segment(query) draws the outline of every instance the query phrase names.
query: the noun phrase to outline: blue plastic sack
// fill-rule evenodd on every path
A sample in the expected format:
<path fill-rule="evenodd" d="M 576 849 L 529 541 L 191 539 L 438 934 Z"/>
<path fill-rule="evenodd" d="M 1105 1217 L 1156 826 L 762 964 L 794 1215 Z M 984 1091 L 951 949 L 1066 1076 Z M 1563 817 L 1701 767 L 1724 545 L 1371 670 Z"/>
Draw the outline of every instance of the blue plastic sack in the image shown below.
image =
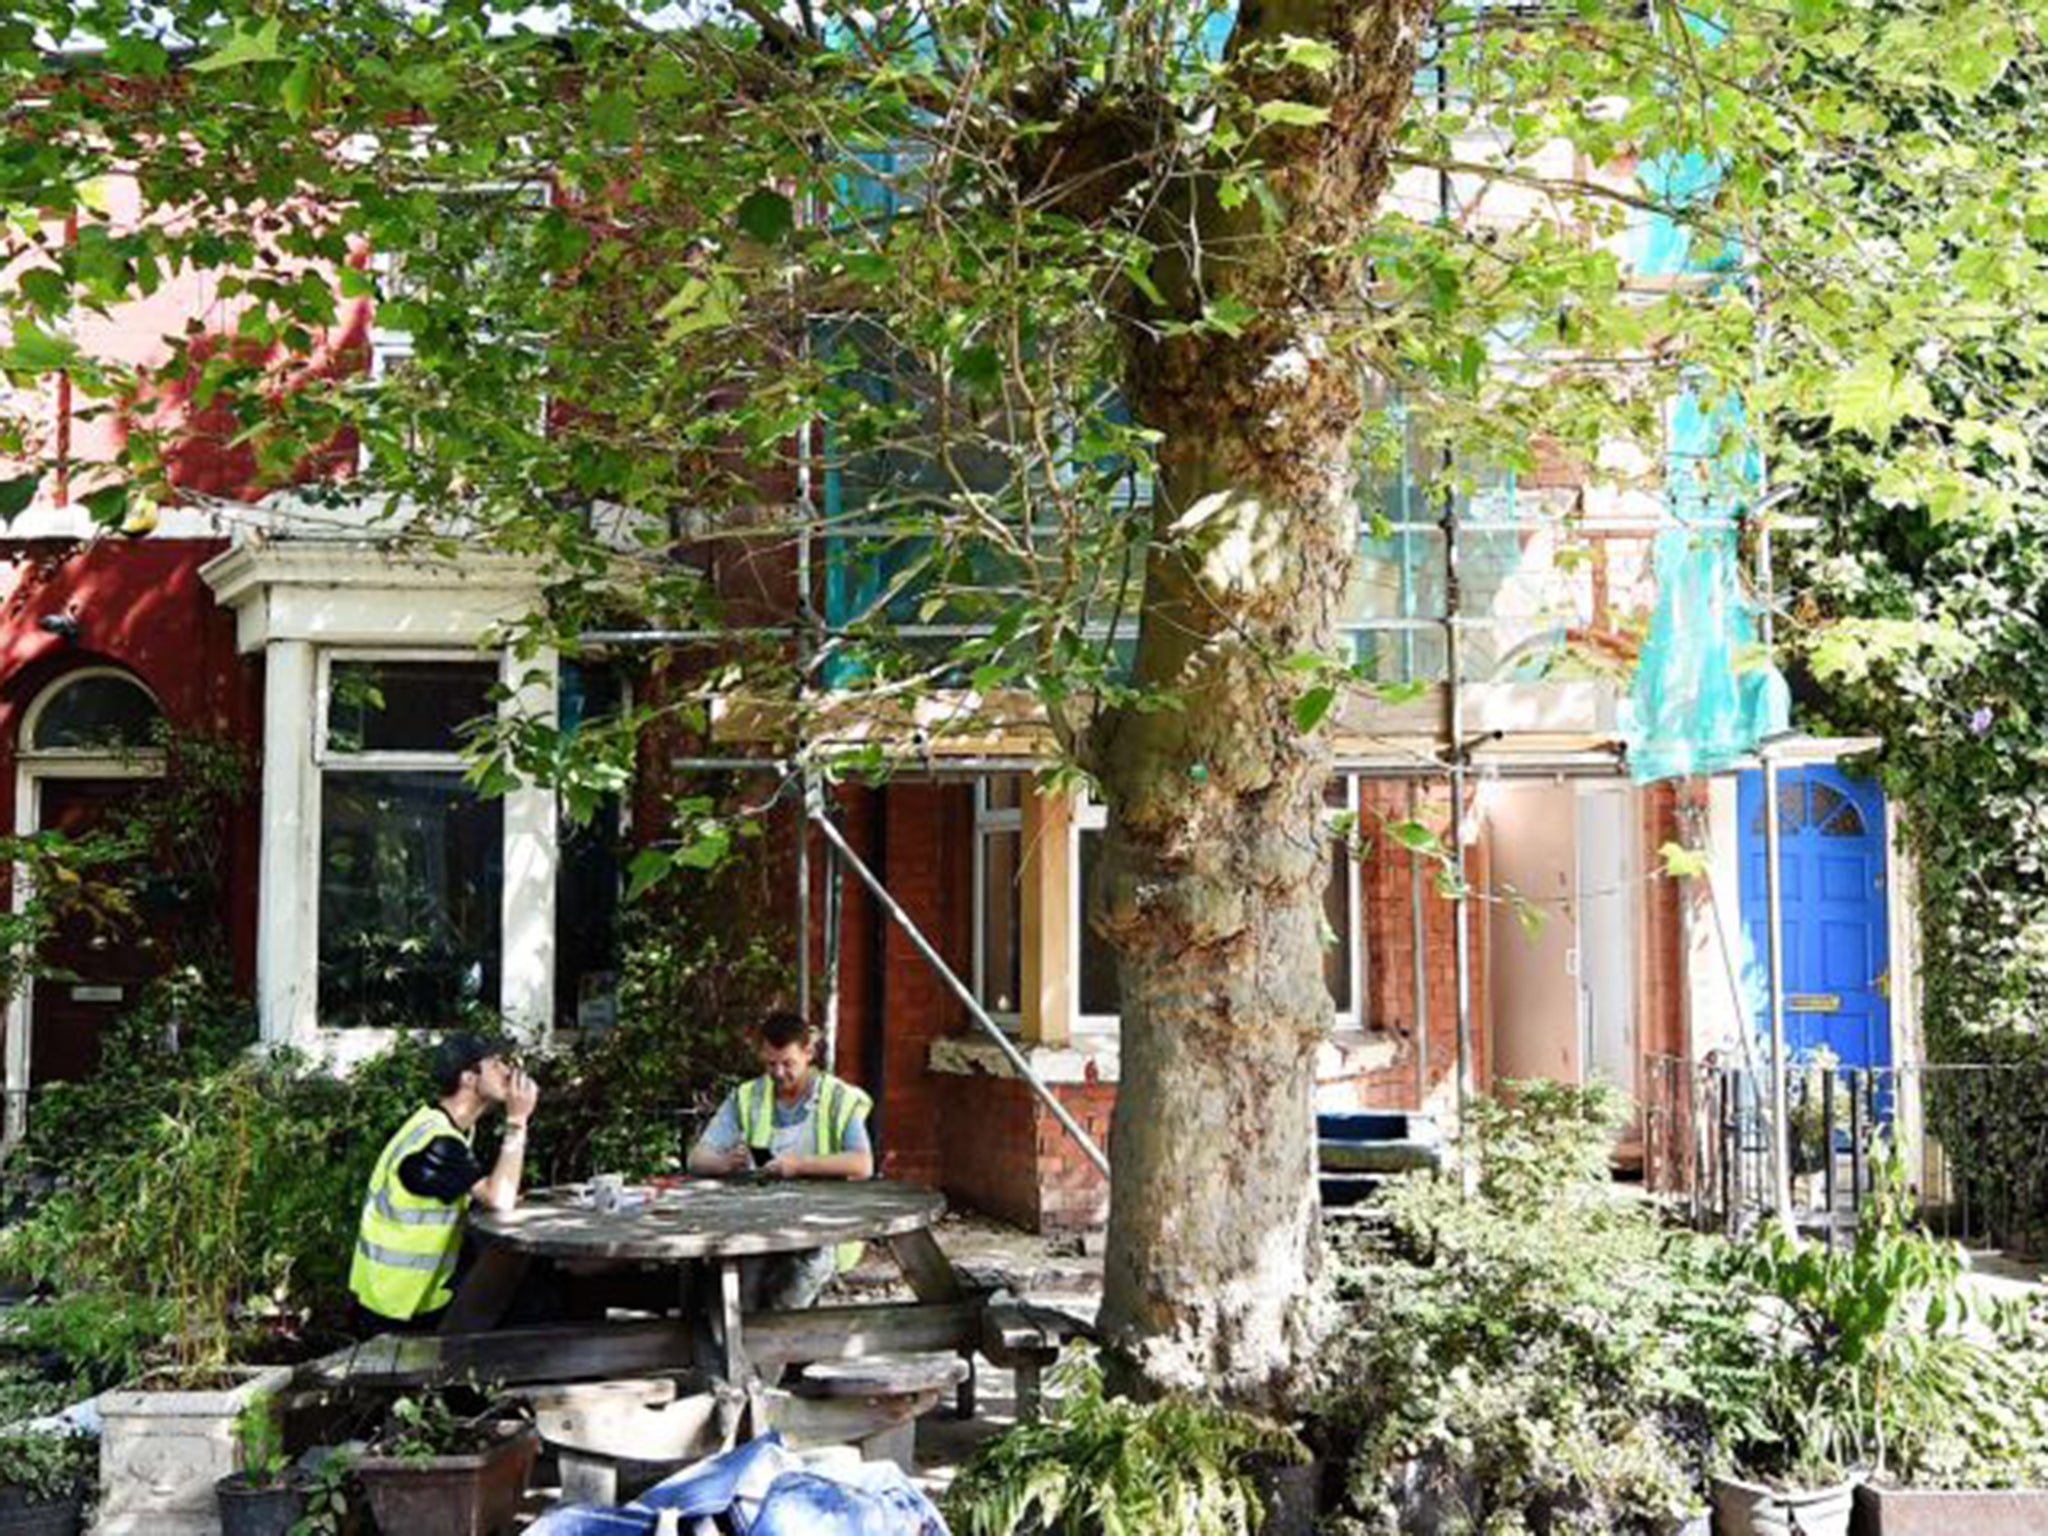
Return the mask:
<path fill-rule="evenodd" d="M 688 1523 L 712 1517 L 735 1536 L 949 1536 L 941 1515 L 893 1463 L 875 1462 L 830 1471 L 801 1468 L 773 1431 L 744 1445 L 686 1468 L 643 1493 L 632 1505 L 617 1510 L 579 1506 L 552 1511 L 529 1528 L 528 1536 L 646 1536 L 654 1530 L 657 1511 L 673 1509 Z"/>
<path fill-rule="evenodd" d="M 810 1471 L 785 1472 L 770 1486 L 745 1536 L 948 1536 L 944 1522 L 932 1504 L 890 1463 L 867 1463 L 856 1474 L 828 1475 Z"/>
<path fill-rule="evenodd" d="M 778 1433 L 771 1431 L 729 1451 L 688 1467 L 642 1493 L 630 1508 L 651 1511 L 674 1509 L 685 1519 L 739 1512 L 750 1518 L 755 1504 L 765 1495 L 767 1489 L 792 1463 Z"/>

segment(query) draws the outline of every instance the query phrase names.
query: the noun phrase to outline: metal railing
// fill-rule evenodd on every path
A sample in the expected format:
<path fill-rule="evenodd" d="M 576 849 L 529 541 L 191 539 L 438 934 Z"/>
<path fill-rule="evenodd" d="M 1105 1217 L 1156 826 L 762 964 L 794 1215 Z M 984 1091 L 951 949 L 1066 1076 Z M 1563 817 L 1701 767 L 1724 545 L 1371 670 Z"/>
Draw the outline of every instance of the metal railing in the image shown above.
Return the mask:
<path fill-rule="evenodd" d="M 1829 1238 L 1851 1230 L 1877 1188 L 1880 1155 L 1897 1150 L 1907 1193 L 1922 1220 L 1939 1234 L 1986 1246 L 2036 1248 L 2048 1234 L 2048 1063 L 1888 1066 L 1794 1065 L 1786 1077 L 1793 1218 L 1800 1228 Z M 1656 1055 L 1645 1063 L 1642 1104 L 1645 1185 L 1699 1227 L 1734 1232 L 1748 1229 L 1772 1208 L 1769 1070 Z"/>

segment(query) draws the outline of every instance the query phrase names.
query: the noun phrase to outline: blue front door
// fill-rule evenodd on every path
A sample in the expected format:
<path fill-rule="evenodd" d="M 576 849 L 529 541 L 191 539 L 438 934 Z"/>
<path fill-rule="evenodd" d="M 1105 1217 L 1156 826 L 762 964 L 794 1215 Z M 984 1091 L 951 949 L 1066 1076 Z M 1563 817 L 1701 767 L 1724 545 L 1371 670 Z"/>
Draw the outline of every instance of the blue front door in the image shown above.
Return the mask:
<path fill-rule="evenodd" d="M 1781 886 L 1787 1046 L 1795 1054 L 1826 1048 L 1846 1067 L 1883 1067 L 1891 1062 L 1885 818 L 1882 792 L 1873 781 L 1853 778 L 1828 765 L 1780 769 Z M 1759 977 L 1767 977 L 1763 773 L 1749 770 L 1739 777 L 1742 916 L 1751 958 Z M 1767 982 L 1753 989 L 1763 1008 L 1755 1024 L 1760 1036 L 1769 1034 Z"/>

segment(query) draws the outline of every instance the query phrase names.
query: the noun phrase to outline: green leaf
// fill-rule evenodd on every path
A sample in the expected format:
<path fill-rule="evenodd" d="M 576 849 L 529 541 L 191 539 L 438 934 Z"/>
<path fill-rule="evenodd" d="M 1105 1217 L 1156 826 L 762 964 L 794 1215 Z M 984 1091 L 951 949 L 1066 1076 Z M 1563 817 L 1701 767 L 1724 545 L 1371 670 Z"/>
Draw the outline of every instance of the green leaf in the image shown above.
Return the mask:
<path fill-rule="evenodd" d="M 1292 713 L 1297 726 L 1304 732 L 1312 731 L 1327 716 L 1337 697 L 1337 689 L 1328 685 L 1319 685 L 1308 690 L 1294 701 Z"/>
<path fill-rule="evenodd" d="M 795 227 L 794 208 L 790 199 L 778 192 L 764 188 L 750 193 L 739 205 L 736 216 L 740 229 L 752 239 L 764 244 L 777 244 L 786 239 Z"/>
<path fill-rule="evenodd" d="M 1291 66 L 1307 69 L 1318 74 L 1332 73 L 1341 61 L 1341 55 L 1335 47 L 1326 41 L 1289 34 L 1280 39 L 1278 51 L 1284 62 Z"/>
<path fill-rule="evenodd" d="M 1301 102 L 1280 100 L 1259 103 L 1255 114 L 1263 123 L 1293 127 L 1317 127 L 1329 122 L 1330 112 L 1327 107 Z"/>
<path fill-rule="evenodd" d="M 40 476 L 36 474 L 28 474 L 0 482 L 0 523 L 7 523 L 27 509 L 32 504 L 38 488 Z"/>
<path fill-rule="evenodd" d="M 1204 320 L 1207 325 L 1227 336 L 1235 338 L 1241 335 L 1245 325 L 1257 316 L 1258 311 L 1246 302 L 1232 295 L 1224 295 L 1207 306 L 1204 312 Z"/>
<path fill-rule="evenodd" d="M 103 487 L 85 495 L 82 500 L 95 526 L 117 530 L 126 520 L 128 505 L 128 489 L 125 483 Z"/>
<path fill-rule="evenodd" d="M 1832 432 L 1860 431 L 1875 439 L 1885 439 L 1897 424 L 1908 417 L 1932 414 L 1932 401 L 1924 382 L 1912 375 L 1901 377 L 1888 357 L 1873 354 L 1832 378 L 1826 394 Z"/>
<path fill-rule="evenodd" d="M 69 339 L 46 332 L 31 322 L 17 324 L 14 335 L 4 355 L 7 371 L 35 373 L 62 371 L 76 364 L 79 354 L 77 345 Z"/>
<path fill-rule="evenodd" d="M 70 290 L 62 274 L 50 268 L 36 268 L 22 273 L 17 280 L 18 290 L 31 306 L 46 314 L 59 314 L 69 308 Z"/>
<path fill-rule="evenodd" d="M 286 75 L 280 85 L 280 99 L 288 116 L 294 121 L 301 121 L 306 117 L 314 97 L 317 80 L 314 62 L 311 57 L 301 57 Z"/>
<path fill-rule="evenodd" d="M 693 869 L 706 870 L 715 868 L 724 861 L 730 850 L 732 838 L 731 830 L 721 822 L 705 821 L 699 823 L 691 840 L 676 851 L 674 856 L 676 864 Z"/>
<path fill-rule="evenodd" d="M 281 46 L 282 22 L 273 16 L 259 26 L 241 28 L 232 34 L 228 42 L 211 54 L 189 66 L 196 73 L 211 73 L 248 65 L 275 62 L 284 56 Z"/>
<path fill-rule="evenodd" d="M 634 855 L 629 865 L 629 882 L 625 898 L 630 902 L 636 900 L 647 891 L 662 882 L 673 870 L 676 861 L 668 851 L 655 848 L 643 848 Z"/>
<path fill-rule="evenodd" d="M 1665 875 L 1675 878 L 1695 877 L 1705 875 L 1708 870 L 1708 860 L 1703 851 L 1690 848 L 1676 841 L 1667 841 L 1660 845 L 1658 852 L 1663 861 Z"/>
<path fill-rule="evenodd" d="M 615 143 L 634 138 L 638 125 L 637 109 L 633 98 L 623 91 L 609 91 L 598 95 L 589 105 L 588 113 L 590 125 L 600 139 Z"/>
<path fill-rule="evenodd" d="M 1441 841 L 1436 833 L 1424 823 L 1409 819 L 1387 824 L 1387 834 L 1401 847 L 1415 853 L 1437 856 L 1443 852 Z"/>

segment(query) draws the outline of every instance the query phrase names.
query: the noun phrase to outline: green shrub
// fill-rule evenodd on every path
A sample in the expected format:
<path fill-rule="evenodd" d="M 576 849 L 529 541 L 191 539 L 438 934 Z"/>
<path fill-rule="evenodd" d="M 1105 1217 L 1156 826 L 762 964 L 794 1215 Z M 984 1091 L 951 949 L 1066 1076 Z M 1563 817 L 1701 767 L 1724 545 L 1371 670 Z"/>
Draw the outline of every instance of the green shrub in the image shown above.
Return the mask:
<path fill-rule="evenodd" d="M 1820 1483 L 1860 1470 L 1912 1481 L 1939 1464 L 1959 1472 L 1973 1460 L 1972 1447 L 2006 1439 L 2009 1407 L 2029 1391 L 2014 1365 L 1965 1332 L 1972 1303 L 1962 1281 L 1968 1263 L 1958 1245 L 1936 1239 L 1912 1223 L 1902 1164 L 1896 1154 L 1882 1151 L 1872 1162 L 1878 1187 L 1850 1242 L 1839 1248 L 1798 1241 L 1773 1227 L 1745 1252 L 1749 1278 L 1765 1302 L 1758 1312 L 1767 1329 L 1769 1370 L 1757 1433 L 1733 1447 L 1740 1464 L 1753 1475 Z"/>
<path fill-rule="evenodd" d="M 200 1075 L 167 1078 L 117 1138 L 96 1141 L 89 1127 L 77 1131 L 83 1145 L 65 1168 L 66 1182 L 0 1242 L 6 1262 L 63 1291 L 96 1290 L 168 1305 L 183 1360 L 191 1364 L 219 1363 L 233 1350 L 235 1327 L 263 1315 L 334 1319 L 345 1309 L 347 1265 L 363 1191 L 374 1159 L 391 1132 L 427 1092 L 423 1042 L 407 1042 L 365 1064 L 345 1080 L 307 1067 L 293 1058 L 241 1059 Z M 110 1342 L 101 1362 L 133 1364 L 133 1339 Z"/>
<path fill-rule="evenodd" d="M 1649 1532 L 1694 1509 L 1706 1465 L 1761 1382 L 1744 1289 L 1727 1283 L 1736 1266 L 1722 1245 L 1663 1230 L 1651 1209 L 1612 1187 L 1606 1164 L 1621 1105 L 1610 1092 L 1520 1084 L 1504 1099 L 1476 1106 L 1473 1142 L 1481 1157 L 1473 1195 L 1457 1175 L 1403 1179 L 1381 1200 L 1387 1228 L 1335 1257 L 1339 1327 L 1326 1353 L 1320 1410 L 1347 1459 L 1344 1531 L 1394 1532 L 1420 1523 L 1449 1532 Z"/>
<path fill-rule="evenodd" d="M 51 1355 L 96 1391 L 140 1375 L 151 1352 L 173 1329 L 176 1317 L 170 1304 L 154 1298 L 85 1290 L 40 1299 L 10 1310 L 11 1343 L 24 1350 Z"/>
<path fill-rule="evenodd" d="M 95 1486 L 98 1466 L 98 1443 L 96 1437 L 78 1434 L 34 1432 L 0 1435 L 0 1487 L 15 1488 L 37 1502 L 88 1496 Z"/>
<path fill-rule="evenodd" d="M 1116 1536 L 1120 1533 L 1172 1532 L 1177 1536 L 1251 1536 L 1262 1517 L 1253 1479 L 1258 1466 L 1301 1463 L 1309 1453 L 1291 1431 L 1246 1415 L 1181 1397 L 1140 1404 L 1104 1396 L 1100 1371 L 1092 1355 L 1077 1349 L 1055 1372 L 1056 1407 L 1046 1418 L 1013 1429 L 983 1448 L 962 1471 L 945 1499 L 947 1520 L 959 1536 Z"/>
<path fill-rule="evenodd" d="M 634 916 L 621 967 L 618 1023 L 535 1066 L 543 1089 L 528 1162 L 536 1177 L 551 1183 L 584 1178 L 594 1172 L 617 1172 L 636 1178 L 673 1171 L 730 1084 L 753 1067 L 747 1032 L 753 1022 L 785 999 L 788 974 L 779 949 L 767 937 L 692 926 L 673 901 Z"/>

